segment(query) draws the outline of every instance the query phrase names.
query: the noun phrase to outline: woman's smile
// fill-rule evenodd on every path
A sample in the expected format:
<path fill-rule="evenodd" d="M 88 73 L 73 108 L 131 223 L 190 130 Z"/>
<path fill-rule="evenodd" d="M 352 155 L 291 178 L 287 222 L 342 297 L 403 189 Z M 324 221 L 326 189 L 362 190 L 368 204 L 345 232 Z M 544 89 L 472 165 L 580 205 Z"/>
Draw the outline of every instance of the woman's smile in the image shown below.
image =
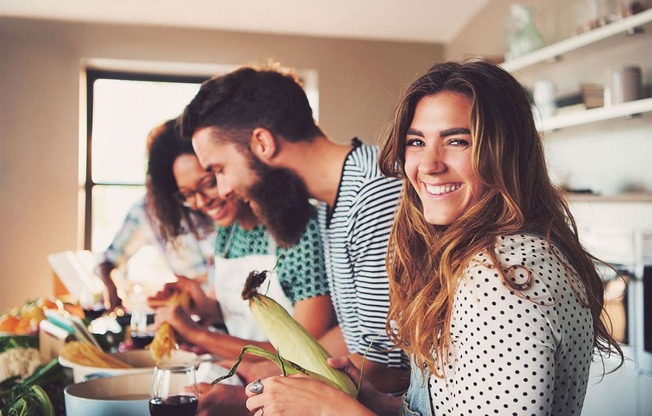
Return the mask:
<path fill-rule="evenodd" d="M 427 193 L 433 196 L 446 196 L 451 193 L 456 191 L 462 187 L 461 183 L 446 184 L 440 185 L 435 185 L 424 183 L 423 184 L 427 192 Z"/>

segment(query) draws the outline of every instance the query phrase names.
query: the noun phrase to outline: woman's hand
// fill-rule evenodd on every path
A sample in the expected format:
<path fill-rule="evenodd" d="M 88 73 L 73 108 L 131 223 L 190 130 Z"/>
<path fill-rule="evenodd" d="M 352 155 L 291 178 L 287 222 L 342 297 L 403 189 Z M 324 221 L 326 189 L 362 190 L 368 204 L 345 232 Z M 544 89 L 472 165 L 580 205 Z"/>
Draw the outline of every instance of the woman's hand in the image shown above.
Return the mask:
<path fill-rule="evenodd" d="M 286 377 L 280 376 L 271 377 L 246 385 L 245 391 L 248 397 L 246 404 L 248 409 L 256 415 L 274 416 L 289 415 L 307 416 L 314 415 L 352 415 L 366 416 L 374 414 L 359 403 L 354 398 L 339 390 L 311 377 L 300 375 Z M 258 393 L 251 387 L 255 383 L 262 383 L 262 392 Z"/>
<path fill-rule="evenodd" d="M 109 304 L 109 309 L 112 311 L 118 307 L 122 307 L 122 299 L 118 296 L 117 288 L 111 277 L 111 273 L 115 266 L 114 264 L 108 261 L 105 261 L 98 266 L 100 272 L 100 276 L 106 287 Z"/>
<path fill-rule="evenodd" d="M 368 409 L 379 415 L 389 415 L 393 416 L 400 413 L 401 397 L 396 397 L 387 395 L 376 389 L 374 385 L 366 379 L 362 379 L 357 395 L 357 400 Z M 332 367 L 345 371 L 357 385 L 360 383 L 361 376 L 361 372 L 348 357 L 341 357 L 337 358 L 328 358 L 328 364 Z"/>
<path fill-rule="evenodd" d="M 245 405 L 245 402 L 247 398 L 242 387 L 223 384 L 218 384 L 212 385 L 205 383 L 199 383 L 197 387 L 199 395 L 199 403 L 196 416 L 206 416 L 220 414 L 233 416 L 246 415 L 250 415 Z"/>
<path fill-rule="evenodd" d="M 184 311 L 183 307 L 176 305 L 178 306 L 167 306 L 156 308 L 155 323 L 157 327 L 163 322 L 167 322 L 175 331 L 188 340 L 192 337 L 192 332 L 204 330 Z"/>
<path fill-rule="evenodd" d="M 358 391 L 357 398 L 365 406 L 373 408 L 373 405 L 382 400 L 385 395 L 376 389 L 371 383 L 364 379 L 361 384 Z M 328 363 L 331 367 L 339 369 L 346 372 L 357 386 L 360 382 L 361 376 L 361 372 L 348 357 L 339 357 L 337 358 L 329 358 Z"/>
<path fill-rule="evenodd" d="M 166 300 L 175 293 L 185 293 L 189 295 L 191 299 L 189 313 L 198 315 L 202 321 L 208 324 L 221 323 L 221 313 L 216 300 L 208 297 L 198 281 L 181 276 L 177 276 L 177 282 L 166 283 L 160 291 L 148 299 L 148 304 L 155 309 L 161 302 Z"/>

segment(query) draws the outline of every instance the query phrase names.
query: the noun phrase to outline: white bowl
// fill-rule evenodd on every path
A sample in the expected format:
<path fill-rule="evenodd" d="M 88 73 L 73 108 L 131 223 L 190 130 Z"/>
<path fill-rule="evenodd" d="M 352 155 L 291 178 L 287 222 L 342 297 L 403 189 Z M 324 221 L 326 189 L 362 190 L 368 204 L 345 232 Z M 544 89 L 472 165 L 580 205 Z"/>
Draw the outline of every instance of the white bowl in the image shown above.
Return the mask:
<path fill-rule="evenodd" d="M 113 377 L 95 379 L 66 387 L 64 393 L 67 416 L 117 416 L 121 415 L 138 416 L 149 416 L 148 396 L 152 384 L 153 374 L 137 374 L 121 375 Z"/>
<path fill-rule="evenodd" d="M 145 350 L 135 350 L 133 351 L 113 353 L 111 355 L 132 366 L 133 368 L 122 369 L 93 367 L 77 364 L 69 361 L 60 356 L 58 361 L 61 365 L 72 369 L 74 382 L 79 383 L 86 380 L 87 375 L 99 373 L 100 374 L 113 376 L 131 374 L 137 374 L 146 373 L 150 375 L 153 374 L 155 363 L 151 356 L 150 352 Z M 163 358 L 162 364 L 186 364 L 198 365 L 198 359 L 196 353 L 180 350 L 174 350 L 169 358 Z"/>

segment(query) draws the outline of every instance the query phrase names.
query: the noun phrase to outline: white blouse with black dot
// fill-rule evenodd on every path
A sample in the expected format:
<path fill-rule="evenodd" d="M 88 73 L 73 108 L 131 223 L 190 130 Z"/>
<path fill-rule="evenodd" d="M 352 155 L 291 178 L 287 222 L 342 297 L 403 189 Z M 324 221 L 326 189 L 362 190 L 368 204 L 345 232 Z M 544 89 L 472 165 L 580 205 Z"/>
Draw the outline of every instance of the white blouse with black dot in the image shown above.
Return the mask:
<path fill-rule="evenodd" d="M 594 340 L 591 311 L 584 306 L 586 293 L 574 270 L 556 246 L 551 246 L 541 237 L 530 235 L 501 236 L 496 245 L 496 257 L 506 277 L 521 287 L 516 291 L 502 282 L 494 263 L 486 254 L 479 253 L 467 268 L 457 290 L 451 324 L 452 343 L 444 380 L 431 376 L 430 387 L 432 404 L 436 415 L 580 415 L 586 390 Z"/>

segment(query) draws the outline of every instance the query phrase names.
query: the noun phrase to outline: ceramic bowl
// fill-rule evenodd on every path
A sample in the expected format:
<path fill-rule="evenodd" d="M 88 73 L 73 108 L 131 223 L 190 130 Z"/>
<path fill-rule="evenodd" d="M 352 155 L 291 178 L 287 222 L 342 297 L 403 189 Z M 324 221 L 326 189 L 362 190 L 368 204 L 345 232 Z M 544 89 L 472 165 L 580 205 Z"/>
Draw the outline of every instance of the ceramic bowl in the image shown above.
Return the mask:
<path fill-rule="evenodd" d="M 149 416 L 148 398 L 153 376 L 152 372 L 143 374 L 135 374 L 121 375 L 105 378 L 99 378 L 71 385 L 65 388 L 64 393 L 67 416 L 114 416 L 118 415 L 141 416 Z"/>
<path fill-rule="evenodd" d="M 122 369 L 118 369 L 95 367 L 86 366 L 70 362 L 62 357 L 59 357 L 59 362 L 62 366 L 67 367 L 72 369 L 74 382 L 78 383 L 85 381 L 85 377 L 90 374 L 95 374 L 99 373 L 103 375 L 118 376 L 116 375 L 138 374 L 145 373 L 150 375 L 153 374 L 155 363 L 151 356 L 150 352 L 145 350 L 132 350 L 134 351 L 112 353 L 111 355 L 132 366 L 134 368 Z M 180 350 L 174 350 L 171 357 L 163 359 L 162 364 L 188 364 L 197 365 L 198 358 L 196 354 L 191 352 Z"/>

